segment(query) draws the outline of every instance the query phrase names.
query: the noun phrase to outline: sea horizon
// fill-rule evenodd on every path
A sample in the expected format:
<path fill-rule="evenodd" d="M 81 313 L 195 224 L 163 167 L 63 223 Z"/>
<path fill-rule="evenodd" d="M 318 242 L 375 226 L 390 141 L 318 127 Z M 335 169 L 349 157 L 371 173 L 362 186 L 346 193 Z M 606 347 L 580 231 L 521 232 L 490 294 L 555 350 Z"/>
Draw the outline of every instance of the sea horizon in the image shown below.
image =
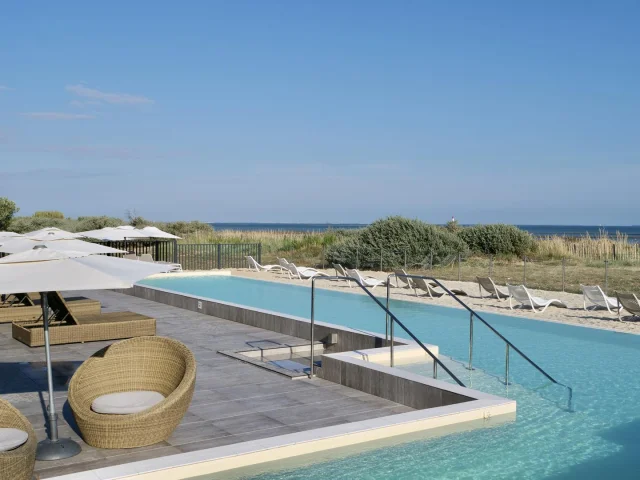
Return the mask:
<path fill-rule="evenodd" d="M 640 225 L 590 225 L 516 224 L 517 227 L 530 233 L 535 236 L 549 236 L 554 235 L 571 237 L 594 236 L 599 236 L 601 231 L 605 231 L 610 236 L 614 236 L 618 233 L 628 236 L 630 240 L 640 241 Z M 324 232 L 322 231 L 344 229 L 348 230 L 362 228 L 370 224 L 354 223 L 306 223 L 284 222 L 207 222 L 216 230 L 264 231 Z M 476 224 L 460 224 L 464 226 L 471 226 Z"/>

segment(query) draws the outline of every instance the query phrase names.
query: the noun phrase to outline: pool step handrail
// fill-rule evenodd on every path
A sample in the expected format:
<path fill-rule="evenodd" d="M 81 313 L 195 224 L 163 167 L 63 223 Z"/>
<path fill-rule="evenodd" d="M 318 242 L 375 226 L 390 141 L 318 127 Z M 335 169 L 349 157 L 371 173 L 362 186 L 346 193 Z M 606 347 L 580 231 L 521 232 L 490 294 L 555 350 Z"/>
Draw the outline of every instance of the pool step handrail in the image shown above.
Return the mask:
<path fill-rule="evenodd" d="M 470 327 L 469 358 L 468 369 L 472 371 L 473 349 L 473 321 L 474 317 L 480 321 L 496 335 L 505 342 L 506 347 L 505 364 L 505 385 L 509 385 L 509 357 L 511 349 L 518 353 L 520 356 L 553 383 L 567 389 L 569 394 L 569 408 L 571 411 L 573 392 L 572 387 L 559 382 L 499 332 L 476 312 L 451 291 L 435 278 L 427 276 L 407 274 L 392 273 L 387 276 L 387 311 L 389 306 L 390 290 L 391 285 L 390 281 L 392 277 L 400 277 L 408 279 L 419 278 L 433 282 L 442 289 L 457 302 L 470 313 Z M 389 330 L 391 334 L 390 343 L 390 350 L 391 366 L 393 366 L 393 350 L 394 346 L 393 335 L 393 322 L 398 320 L 390 316 L 391 320 Z"/>
<path fill-rule="evenodd" d="M 383 305 L 369 290 L 360 280 L 352 277 L 340 276 L 318 276 L 312 277 L 311 292 L 311 314 L 310 333 L 311 355 L 309 378 L 315 377 L 314 370 L 314 334 L 315 312 L 315 282 L 318 280 L 327 280 L 331 281 L 339 280 L 352 282 L 359 286 L 378 306 L 384 310 L 388 318 L 392 318 L 391 327 L 392 333 L 394 323 L 398 324 L 433 360 L 434 364 L 433 369 L 433 378 L 437 378 L 439 365 L 459 386 L 465 387 L 464 383 L 448 368 L 439 359 L 436 355 L 413 334 L 390 310 L 387 306 Z M 390 347 L 393 352 L 393 332 Z"/>

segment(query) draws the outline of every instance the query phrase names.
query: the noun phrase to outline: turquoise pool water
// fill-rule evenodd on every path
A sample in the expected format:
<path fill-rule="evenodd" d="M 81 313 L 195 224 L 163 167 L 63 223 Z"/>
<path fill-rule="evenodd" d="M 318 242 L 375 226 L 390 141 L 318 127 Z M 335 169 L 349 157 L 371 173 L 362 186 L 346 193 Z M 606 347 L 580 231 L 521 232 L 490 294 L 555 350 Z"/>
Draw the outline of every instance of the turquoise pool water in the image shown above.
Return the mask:
<path fill-rule="evenodd" d="M 308 466 L 251 477 L 263 480 L 304 479 L 326 479 L 467 478 L 472 479 L 517 478 L 640 478 L 640 336 L 570 326 L 493 314 L 483 314 L 484 318 L 556 378 L 574 388 L 573 412 L 567 411 L 565 390 L 551 385 L 530 366 L 511 355 L 511 385 L 508 389 L 500 382 L 504 371 L 504 345 L 479 323 L 475 324 L 474 365 L 479 368 L 471 374 L 460 365 L 467 360 L 468 350 L 469 318 L 463 311 L 457 309 L 392 300 L 391 309 L 421 340 L 439 345 L 441 353 L 451 357 L 447 362 L 468 386 L 516 399 L 518 403 L 517 421 L 510 424 L 397 445 Z M 308 288 L 233 277 L 183 277 L 143 281 L 147 285 L 307 317 L 310 309 L 310 293 Z M 317 290 L 316 319 L 372 331 L 384 333 L 384 314 L 371 300 L 363 296 L 325 290 Z M 416 371 L 424 371 L 424 364 L 401 367 Z"/>

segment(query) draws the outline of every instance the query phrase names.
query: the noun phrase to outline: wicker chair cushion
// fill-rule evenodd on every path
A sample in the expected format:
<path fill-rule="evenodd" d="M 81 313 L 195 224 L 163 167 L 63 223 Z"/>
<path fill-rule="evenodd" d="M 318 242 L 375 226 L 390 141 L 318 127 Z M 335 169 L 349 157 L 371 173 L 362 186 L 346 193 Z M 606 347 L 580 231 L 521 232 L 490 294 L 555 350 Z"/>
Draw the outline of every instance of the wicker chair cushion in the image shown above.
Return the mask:
<path fill-rule="evenodd" d="M 12 450 L 22 445 L 27 442 L 28 438 L 28 433 L 22 430 L 14 428 L 0 428 L 0 452 Z"/>
<path fill-rule="evenodd" d="M 161 393 L 153 391 L 131 391 L 108 394 L 97 397 L 91 404 L 91 408 L 95 413 L 123 415 L 138 413 L 149 409 L 164 400 L 165 398 Z"/>

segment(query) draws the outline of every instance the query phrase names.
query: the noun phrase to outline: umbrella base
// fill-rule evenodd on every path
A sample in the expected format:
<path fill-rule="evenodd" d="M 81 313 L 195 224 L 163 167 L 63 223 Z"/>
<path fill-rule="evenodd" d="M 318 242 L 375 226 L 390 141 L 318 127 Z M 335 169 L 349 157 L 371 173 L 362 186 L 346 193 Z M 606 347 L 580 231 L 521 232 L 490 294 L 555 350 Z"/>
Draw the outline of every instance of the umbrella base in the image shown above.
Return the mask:
<path fill-rule="evenodd" d="M 65 438 L 54 441 L 46 439 L 37 444 L 36 458 L 37 460 L 48 461 L 63 459 L 75 456 L 81 452 L 81 448 L 79 444 L 72 440 L 67 438 Z"/>

